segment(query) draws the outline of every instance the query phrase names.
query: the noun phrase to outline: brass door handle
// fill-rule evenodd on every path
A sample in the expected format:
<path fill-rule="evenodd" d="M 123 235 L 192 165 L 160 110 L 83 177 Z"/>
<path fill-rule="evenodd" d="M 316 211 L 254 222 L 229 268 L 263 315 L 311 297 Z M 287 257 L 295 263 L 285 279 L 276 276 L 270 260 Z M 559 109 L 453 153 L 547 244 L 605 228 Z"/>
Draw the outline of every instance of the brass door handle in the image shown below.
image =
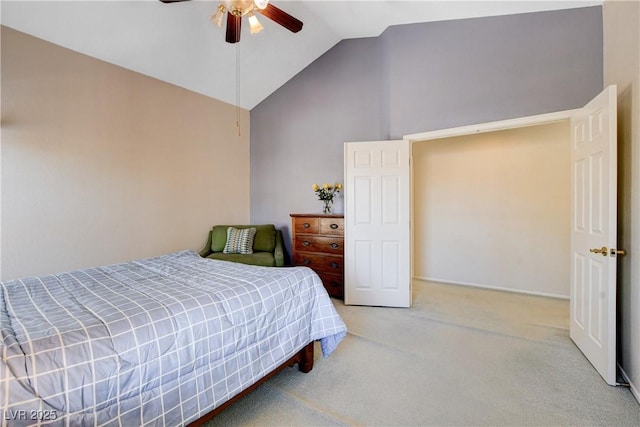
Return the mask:
<path fill-rule="evenodd" d="M 606 256 L 608 255 L 608 249 L 606 246 L 602 246 L 604 247 L 597 249 L 592 248 L 588 250 L 592 253 L 599 254 Z"/>

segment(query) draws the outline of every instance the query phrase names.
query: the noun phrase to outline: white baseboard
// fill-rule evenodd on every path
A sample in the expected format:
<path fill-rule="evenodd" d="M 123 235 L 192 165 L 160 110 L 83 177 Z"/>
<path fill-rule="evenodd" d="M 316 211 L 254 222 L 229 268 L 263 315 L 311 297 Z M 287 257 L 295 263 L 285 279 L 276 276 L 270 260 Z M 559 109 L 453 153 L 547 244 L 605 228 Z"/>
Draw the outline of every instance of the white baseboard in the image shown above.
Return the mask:
<path fill-rule="evenodd" d="M 418 280 L 435 282 L 440 283 L 462 286 L 474 287 L 487 289 L 494 290 L 518 293 L 530 295 L 549 297 L 568 300 L 571 298 L 567 295 L 564 295 L 540 292 L 534 291 L 500 287 L 481 284 L 466 282 L 462 282 L 445 280 L 434 278 L 422 277 L 418 276 L 414 276 L 414 279 Z"/>
<path fill-rule="evenodd" d="M 632 394 L 636 400 L 640 405 L 640 393 L 637 387 L 630 381 L 629 377 L 622 367 L 618 364 L 618 368 L 623 378 L 629 385 L 630 390 Z"/>

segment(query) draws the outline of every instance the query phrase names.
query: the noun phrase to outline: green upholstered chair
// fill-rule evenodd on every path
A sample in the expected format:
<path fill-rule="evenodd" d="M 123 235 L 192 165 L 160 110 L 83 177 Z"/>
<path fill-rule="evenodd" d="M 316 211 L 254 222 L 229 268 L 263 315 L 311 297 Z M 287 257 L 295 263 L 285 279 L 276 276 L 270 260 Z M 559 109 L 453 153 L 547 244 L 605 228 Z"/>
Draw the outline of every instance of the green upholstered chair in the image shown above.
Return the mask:
<path fill-rule="evenodd" d="M 210 230 L 207 243 L 204 248 L 200 251 L 200 256 L 209 258 L 262 266 L 284 266 L 284 254 L 282 233 L 272 224 L 266 224 L 264 225 L 216 225 Z M 253 254 L 229 254 L 223 253 L 227 238 L 227 231 L 228 227 L 233 227 L 238 229 L 255 228 L 256 232 L 253 244 Z"/>

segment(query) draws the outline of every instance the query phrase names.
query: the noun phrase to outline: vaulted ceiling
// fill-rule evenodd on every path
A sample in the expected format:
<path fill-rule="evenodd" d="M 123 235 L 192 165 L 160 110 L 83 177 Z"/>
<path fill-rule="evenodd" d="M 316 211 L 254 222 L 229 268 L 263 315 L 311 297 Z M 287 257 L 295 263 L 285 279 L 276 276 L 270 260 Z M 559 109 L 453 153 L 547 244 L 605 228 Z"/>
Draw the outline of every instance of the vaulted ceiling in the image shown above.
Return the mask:
<path fill-rule="evenodd" d="M 226 44 L 224 28 L 219 28 L 208 19 L 217 7 L 219 2 L 197 0 L 168 4 L 155 0 L 119 1 L 56 1 L 2 0 L 0 20 L 4 25 L 79 52 L 250 110 L 337 43 L 344 39 L 379 36 L 388 26 L 403 24 L 542 11 L 601 5 L 602 1 L 583 0 L 563 1 L 520 0 L 502 1 L 426 1 L 372 0 L 366 1 L 334 0 L 273 0 L 273 4 L 304 22 L 303 30 L 295 35 L 269 19 L 259 16 L 264 31 L 251 36 L 247 25 L 243 25 L 241 43 Z M 240 90 L 238 95 L 237 75 Z"/>

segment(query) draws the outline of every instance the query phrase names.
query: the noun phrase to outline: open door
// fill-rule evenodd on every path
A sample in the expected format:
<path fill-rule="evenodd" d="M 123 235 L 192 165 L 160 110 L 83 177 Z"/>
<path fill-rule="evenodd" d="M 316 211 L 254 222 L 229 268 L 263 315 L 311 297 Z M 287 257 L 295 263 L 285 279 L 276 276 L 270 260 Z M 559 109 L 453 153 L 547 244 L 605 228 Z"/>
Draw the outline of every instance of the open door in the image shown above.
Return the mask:
<path fill-rule="evenodd" d="M 570 337 L 609 385 L 616 385 L 616 294 L 617 256 L 624 253 L 617 250 L 617 148 L 616 125 L 617 90 L 615 86 L 610 86 L 571 118 L 572 140 L 572 207 L 570 317 Z"/>
<path fill-rule="evenodd" d="M 345 304 L 357 305 L 411 307 L 410 201 L 410 142 L 405 140 L 390 141 L 345 143 Z"/>

